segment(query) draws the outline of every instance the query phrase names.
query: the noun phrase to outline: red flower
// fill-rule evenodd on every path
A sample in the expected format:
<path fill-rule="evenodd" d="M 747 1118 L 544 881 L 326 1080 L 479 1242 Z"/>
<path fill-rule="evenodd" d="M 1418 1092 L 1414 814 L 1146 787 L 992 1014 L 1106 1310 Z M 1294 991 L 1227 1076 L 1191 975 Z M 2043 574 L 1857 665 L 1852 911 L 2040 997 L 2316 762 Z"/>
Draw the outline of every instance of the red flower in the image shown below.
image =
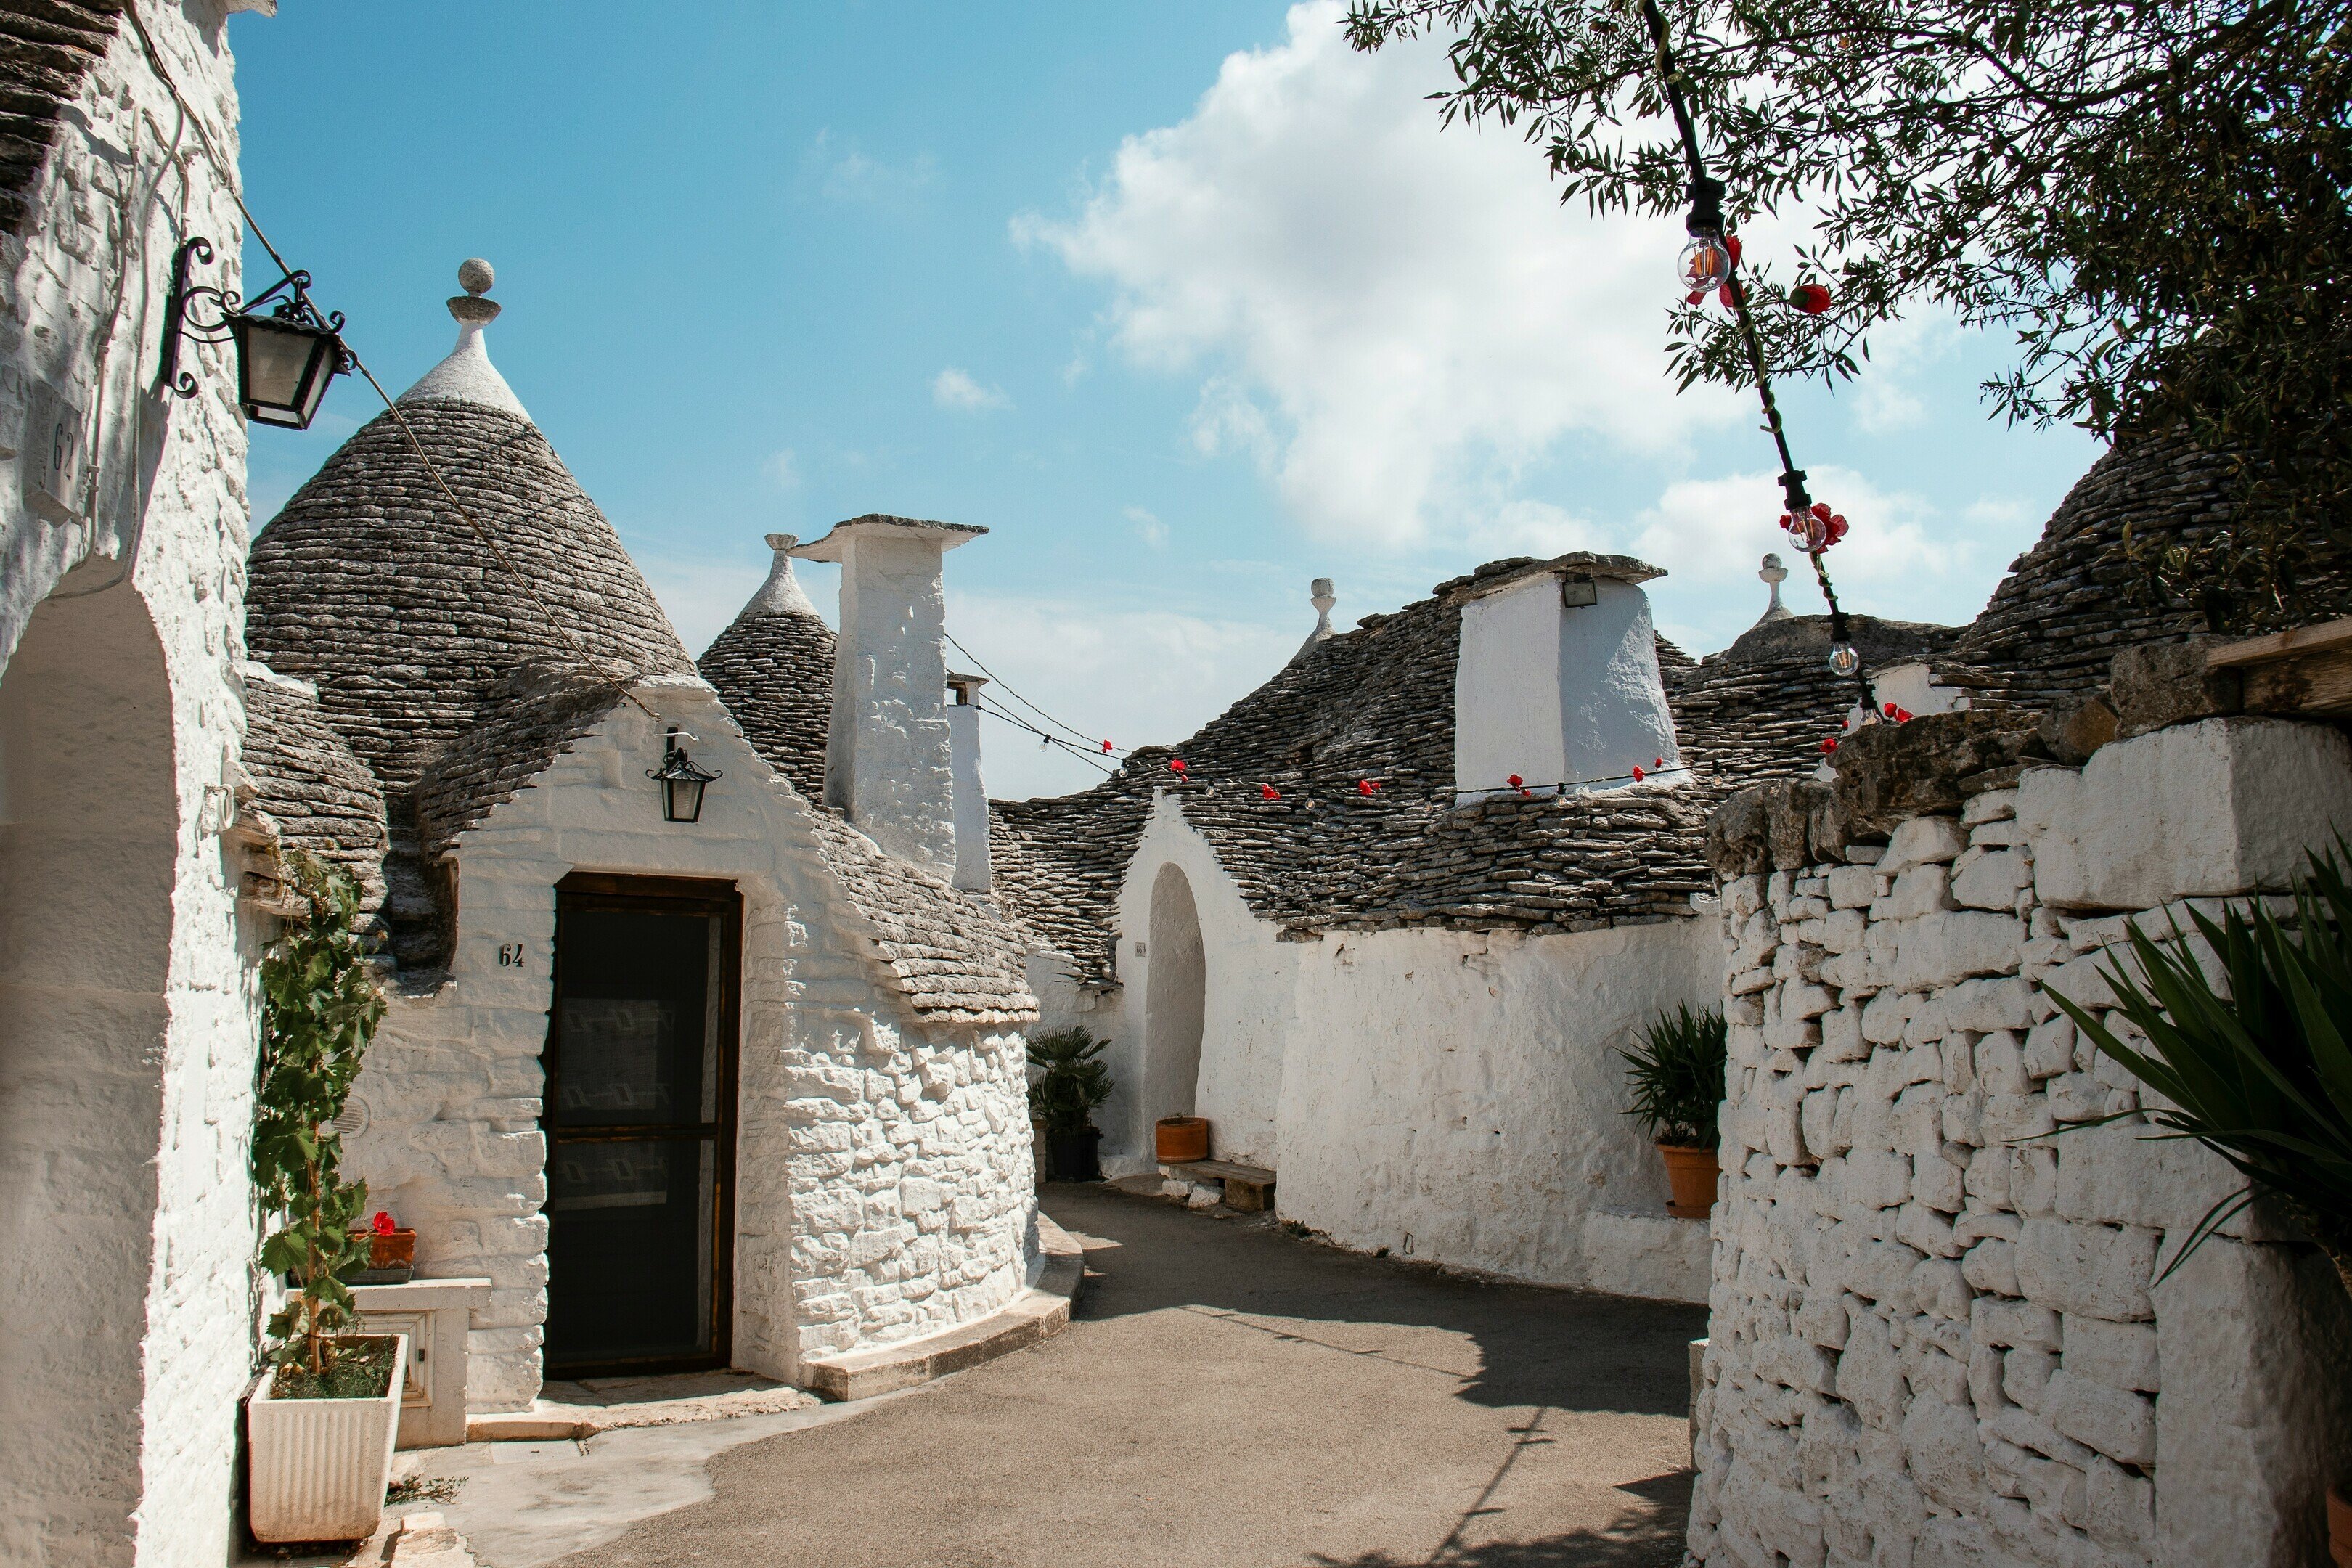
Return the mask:
<path fill-rule="evenodd" d="M 1816 282 L 1799 285 L 1790 293 L 1790 302 L 1803 313 L 1817 316 L 1826 311 L 1832 303 L 1830 290 Z"/>
<path fill-rule="evenodd" d="M 1376 782 L 1369 778 L 1359 780 L 1359 789 L 1360 794 L 1368 796 L 1373 795 L 1379 786 Z"/>
<path fill-rule="evenodd" d="M 1515 773 L 1507 777 L 1507 784 L 1513 788 L 1520 788 L 1523 784 L 1522 776 Z"/>
<path fill-rule="evenodd" d="M 1896 707 L 1895 715 L 1897 723 L 1908 722 L 1914 716 L 1909 710 Z"/>
<path fill-rule="evenodd" d="M 1106 738 L 1101 743 L 1103 754 L 1110 754 L 1113 750 L 1112 742 Z"/>
<path fill-rule="evenodd" d="M 1664 766 L 1663 757 L 1654 759 L 1654 767 L 1657 769 L 1663 770 Z"/>
<path fill-rule="evenodd" d="M 1848 530 L 1847 520 L 1841 514 L 1833 514 L 1828 521 L 1825 543 L 1832 546 L 1844 537 Z"/>
<path fill-rule="evenodd" d="M 1281 795 L 1270 784 L 1262 784 L 1261 788 L 1262 797 L 1269 801 L 1281 799 Z"/>
<path fill-rule="evenodd" d="M 1634 765 L 1632 770 L 1632 778 L 1633 782 L 1641 782 L 1645 778 L 1644 771 L 1638 765 Z"/>
<path fill-rule="evenodd" d="M 1705 300 L 1705 289 L 1691 291 L 1686 297 L 1686 304 L 1694 306 L 1699 305 Z"/>
<path fill-rule="evenodd" d="M 1169 763 L 1169 769 L 1181 776 L 1187 773 L 1187 764 L 1181 759 L 1171 759 Z"/>
<path fill-rule="evenodd" d="M 1836 737 L 1824 737 L 1821 742 L 1821 751 L 1825 755 L 1832 752 L 1838 748 L 1839 742 Z"/>
<path fill-rule="evenodd" d="M 387 1211 L 379 1211 L 372 1217 L 371 1227 L 373 1233 L 379 1236 L 389 1236 L 394 1233 L 396 1226 L 393 1217 Z"/>
<path fill-rule="evenodd" d="M 1742 248 L 1741 242 L 1737 236 L 1728 234 L 1724 237 L 1724 245 L 1730 260 L 1736 265 L 1741 259 Z"/>
<path fill-rule="evenodd" d="M 1736 309 L 1736 300 L 1731 284 L 1727 282 L 1719 287 L 1717 292 L 1718 301 L 1727 309 Z"/>
<path fill-rule="evenodd" d="M 1883 712 L 1889 719 L 1894 719 L 1898 710 L 1897 705 L 1891 700 L 1884 704 Z"/>

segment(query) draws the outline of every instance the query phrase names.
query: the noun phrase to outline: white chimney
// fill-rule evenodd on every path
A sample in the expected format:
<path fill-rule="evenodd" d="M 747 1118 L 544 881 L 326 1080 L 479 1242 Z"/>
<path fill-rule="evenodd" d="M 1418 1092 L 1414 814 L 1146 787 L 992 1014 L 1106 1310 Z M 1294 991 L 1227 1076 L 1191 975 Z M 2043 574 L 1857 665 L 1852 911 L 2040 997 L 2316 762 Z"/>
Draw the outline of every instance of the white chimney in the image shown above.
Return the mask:
<path fill-rule="evenodd" d="M 1462 617 L 1456 679 L 1455 782 L 1457 801 L 1473 802 L 1525 789 L 1540 794 L 1624 787 L 1636 767 L 1648 773 L 1679 768 L 1679 754 L 1656 655 L 1654 627 L 1642 583 L 1664 574 L 1631 557 L 1576 552 L 1474 582 L 1461 592 Z"/>
<path fill-rule="evenodd" d="M 950 730 L 956 868 L 953 885 L 967 891 L 985 893 L 991 890 L 992 878 L 988 803 L 982 778 L 978 691 L 989 682 L 986 677 L 950 671 L 947 679 L 952 700 L 945 711 Z"/>
<path fill-rule="evenodd" d="M 1319 577 L 1312 580 L 1310 587 L 1310 603 L 1318 612 L 1318 624 L 1294 656 L 1294 660 L 1336 635 L 1330 622 L 1330 611 L 1337 604 L 1332 579 Z"/>
<path fill-rule="evenodd" d="M 837 524 L 825 537 L 791 552 L 798 558 L 835 563 L 841 566 L 840 607 L 825 770 L 825 800 L 891 855 L 951 878 L 958 865 L 950 732 L 948 718 L 941 556 L 985 529 L 870 513 Z"/>

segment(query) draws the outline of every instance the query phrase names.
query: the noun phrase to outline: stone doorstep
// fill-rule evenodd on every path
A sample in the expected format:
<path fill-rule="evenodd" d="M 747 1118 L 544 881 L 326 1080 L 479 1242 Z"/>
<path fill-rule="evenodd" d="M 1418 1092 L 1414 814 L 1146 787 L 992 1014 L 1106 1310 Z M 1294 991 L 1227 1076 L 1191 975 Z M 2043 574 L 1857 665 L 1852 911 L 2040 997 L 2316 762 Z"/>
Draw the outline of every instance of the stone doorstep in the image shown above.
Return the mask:
<path fill-rule="evenodd" d="M 1272 1210 L 1276 1173 L 1271 1170 L 1218 1160 L 1163 1163 L 1159 1169 L 1168 1179 L 1204 1184 L 1212 1182 L 1222 1184 L 1223 1205 L 1239 1213 L 1261 1213 Z"/>
<path fill-rule="evenodd" d="M 345 1561 L 344 1568 L 478 1568 L 465 1538 L 448 1526 L 443 1514 L 433 1510 L 396 1517 L 387 1514 L 373 1535 Z"/>
<path fill-rule="evenodd" d="M 833 1402 L 861 1399 L 908 1388 L 982 1363 L 1048 1338 L 1066 1328 L 1084 1279 L 1083 1251 L 1078 1243 L 1041 1211 L 1037 1218 L 1043 1266 L 1035 1284 L 1003 1309 L 981 1320 L 914 1341 L 803 1363 L 803 1381 L 809 1391 Z"/>
<path fill-rule="evenodd" d="M 703 1395 L 582 1405 L 540 1398 L 529 1411 L 476 1414 L 467 1422 L 468 1442 L 575 1440 L 622 1428 L 666 1426 L 806 1408 L 820 1399 L 837 1401 L 866 1397 L 911 1386 L 995 1358 L 1050 1336 L 1066 1325 L 1083 1275 L 1083 1255 L 1078 1244 L 1041 1211 L 1038 1222 L 1043 1265 L 1036 1283 L 1012 1302 L 985 1318 L 925 1338 L 845 1355 L 803 1362 L 804 1392 L 779 1383 Z M 663 1379 L 628 1380 L 652 1390 Z"/>

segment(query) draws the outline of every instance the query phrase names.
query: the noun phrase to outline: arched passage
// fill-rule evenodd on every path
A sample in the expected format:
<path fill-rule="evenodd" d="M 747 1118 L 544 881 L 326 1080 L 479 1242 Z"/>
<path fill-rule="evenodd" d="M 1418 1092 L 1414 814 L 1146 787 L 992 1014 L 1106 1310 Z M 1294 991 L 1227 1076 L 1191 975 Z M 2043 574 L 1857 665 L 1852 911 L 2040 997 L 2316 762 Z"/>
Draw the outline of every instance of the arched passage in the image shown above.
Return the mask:
<path fill-rule="evenodd" d="M 37 609 L 0 678 L 0 1537 L 15 1555 L 56 1565 L 129 1563 L 142 1489 L 144 1346 L 156 1257 L 155 1220 L 178 820 L 171 696 L 161 645 L 142 598 L 129 584 L 85 597 L 54 596 Z"/>
<path fill-rule="evenodd" d="M 1188 879 L 1181 868 L 1171 863 L 1160 868 L 1152 886 L 1148 951 L 1150 962 L 1146 1003 L 1145 1110 L 1149 1119 L 1194 1114 L 1202 1049 L 1205 1001 L 1205 961 L 1197 909 Z"/>

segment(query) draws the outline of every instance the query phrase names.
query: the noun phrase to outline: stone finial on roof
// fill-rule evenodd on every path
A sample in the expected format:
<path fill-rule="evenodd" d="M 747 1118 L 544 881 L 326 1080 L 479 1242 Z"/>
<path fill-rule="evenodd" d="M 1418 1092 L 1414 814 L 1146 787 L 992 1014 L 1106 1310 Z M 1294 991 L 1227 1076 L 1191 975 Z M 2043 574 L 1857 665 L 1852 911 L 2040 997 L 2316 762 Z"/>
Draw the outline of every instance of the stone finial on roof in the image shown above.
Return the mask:
<path fill-rule="evenodd" d="M 489 359 L 483 340 L 483 329 L 501 313 L 501 304 L 483 297 L 495 283 L 495 270 L 488 261 L 478 258 L 465 259 L 458 268 L 458 281 L 466 293 L 447 300 L 447 309 L 459 324 L 459 337 L 450 354 L 402 395 L 399 402 L 451 401 L 487 406 L 528 421 L 530 416 Z"/>
<path fill-rule="evenodd" d="M 795 535 L 781 532 L 765 534 L 765 541 L 774 552 L 770 576 L 739 615 L 739 619 L 748 616 L 797 614 L 816 616 L 818 612 L 799 584 L 792 569 L 791 552 L 800 542 Z"/>
<path fill-rule="evenodd" d="M 1337 602 L 1332 580 L 1327 577 L 1318 577 L 1311 580 L 1310 601 L 1318 612 L 1318 623 L 1293 658 L 1302 656 L 1318 645 L 1336 635 L 1330 622 L 1330 613 Z"/>
<path fill-rule="evenodd" d="M 1793 614 L 1782 602 L 1780 585 L 1790 574 L 1776 552 L 1763 555 L 1759 576 L 1769 588 L 1769 604 L 1757 624 L 1760 626 L 1793 618 Z"/>

